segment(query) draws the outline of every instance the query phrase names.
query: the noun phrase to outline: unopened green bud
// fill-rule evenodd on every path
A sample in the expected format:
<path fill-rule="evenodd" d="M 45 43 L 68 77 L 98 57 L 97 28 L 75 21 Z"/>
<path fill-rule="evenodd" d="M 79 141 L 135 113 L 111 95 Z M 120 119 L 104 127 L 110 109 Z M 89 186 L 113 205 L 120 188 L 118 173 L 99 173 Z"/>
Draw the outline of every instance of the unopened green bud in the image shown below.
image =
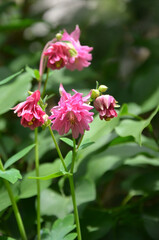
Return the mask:
<path fill-rule="evenodd" d="M 100 85 L 99 87 L 99 91 L 103 93 L 107 91 L 108 87 L 104 85 Z"/>
<path fill-rule="evenodd" d="M 99 90 L 95 89 L 92 89 L 91 96 L 92 99 L 96 99 L 99 95 L 100 97 L 100 94 Z"/>
<path fill-rule="evenodd" d="M 61 33 L 57 33 L 56 35 L 56 39 L 59 40 L 63 39 L 62 38 L 62 34 Z"/>

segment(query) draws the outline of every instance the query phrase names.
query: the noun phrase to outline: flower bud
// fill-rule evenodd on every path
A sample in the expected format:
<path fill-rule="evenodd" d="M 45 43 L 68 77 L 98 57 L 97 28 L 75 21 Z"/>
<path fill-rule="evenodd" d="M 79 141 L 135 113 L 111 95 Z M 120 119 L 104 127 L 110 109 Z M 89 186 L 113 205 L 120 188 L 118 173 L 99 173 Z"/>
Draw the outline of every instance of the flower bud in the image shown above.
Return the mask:
<path fill-rule="evenodd" d="M 103 93 L 107 91 L 108 87 L 104 85 L 100 85 L 99 87 L 99 91 Z"/>
<path fill-rule="evenodd" d="M 50 120 L 48 115 L 46 114 L 43 116 L 44 122 L 43 126 L 46 127 L 50 126 L 51 122 L 51 120 Z"/>
<path fill-rule="evenodd" d="M 92 99 L 95 99 L 100 96 L 100 94 L 99 90 L 95 89 L 92 89 L 91 96 Z"/>
<path fill-rule="evenodd" d="M 57 33 L 56 36 L 56 38 L 58 41 L 61 40 L 63 35 L 61 33 Z"/>

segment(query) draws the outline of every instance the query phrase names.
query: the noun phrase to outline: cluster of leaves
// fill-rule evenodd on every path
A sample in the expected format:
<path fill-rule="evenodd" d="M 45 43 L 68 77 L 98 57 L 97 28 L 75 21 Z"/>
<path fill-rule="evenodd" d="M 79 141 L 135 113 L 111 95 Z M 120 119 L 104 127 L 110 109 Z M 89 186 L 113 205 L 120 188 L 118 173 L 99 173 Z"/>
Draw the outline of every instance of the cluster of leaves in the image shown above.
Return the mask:
<path fill-rule="evenodd" d="M 159 199 L 159 173 L 158 110 L 159 97 L 158 78 L 159 74 L 158 61 L 158 29 L 156 24 L 158 20 L 157 8 L 158 3 L 154 0 L 150 7 L 149 1 L 135 1 L 110 0 L 111 4 L 105 3 L 99 4 L 97 9 L 92 15 L 97 19 L 91 27 L 86 27 L 92 20 L 89 14 L 79 17 L 78 21 L 84 33 L 85 42 L 94 47 L 93 61 L 91 67 L 81 72 L 70 72 L 66 70 L 54 71 L 53 75 L 50 74 L 46 93 L 57 93 L 60 81 L 69 89 L 74 88 L 82 92 L 84 88 L 94 88 L 96 80 L 109 86 L 111 93 L 122 104 L 118 117 L 108 122 L 102 121 L 96 116 L 90 131 L 86 133 L 78 153 L 78 160 L 75 167 L 76 171 L 75 177 L 77 202 L 79 209 L 83 239 L 96 240 L 112 239 L 125 240 L 129 239 L 144 240 L 157 240 L 159 233 L 159 209 L 158 205 Z M 7 1 L 0 6 L 1 13 L 10 15 L 6 23 L 4 16 L 0 17 L 3 24 L 0 29 L 2 56 L 1 61 L 3 65 L 0 69 L 1 76 L 0 87 L 0 156 L 4 162 L 5 172 L 0 171 L 0 234 L 5 235 L 1 239 L 13 239 L 5 236 L 12 236 L 16 239 L 20 239 L 12 210 L 11 203 L 3 183 L 3 178 L 9 181 L 23 218 L 27 233 L 28 239 L 35 239 L 36 231 L 36 180 L 27 177 L 35 177 L 34 162 L 34 135 L 31 131 L 20 126 L 19 121 L 9 110 L 17 103 L 25 99 L 28 91 L 38 78 L 38 71 L 25 66 L 37 67 L 42 47 L 52 36 L 56 29 L 52 29 L 48 35 L 42 39 L 36 36 L 31 40 L 23 39 L 23 34 L 29 27 L 38 22 L 42 14 L 32 15 L 27 6 L 17 5 L 12 1 Z M 50 176 L 41 181 L 41 205 L 42 239 L 48 239 L 69 240 L 76 239 L 72 214 L 72 204 L 66 176 L 60 177 L 63 170 L 54 147 L 48 129 L 39 133 L 40 176 Z M 71 158 L 71 152 L 69 148 L 71 142 L 66 137 L 58 140 L 68 166 Z M 48 111 L 57 99 L 54 97 L 49 100 Z M 52 180 L 54 173 L 59 173 L 59 178 Z M 76 19 L 72 17 L 73 26 Z M 36 52 L 31 50 L 35 46 Z M 58 28 L 63 28 L 64 24 Z M 142 14 L 145 10 L 146 14 Z"/>

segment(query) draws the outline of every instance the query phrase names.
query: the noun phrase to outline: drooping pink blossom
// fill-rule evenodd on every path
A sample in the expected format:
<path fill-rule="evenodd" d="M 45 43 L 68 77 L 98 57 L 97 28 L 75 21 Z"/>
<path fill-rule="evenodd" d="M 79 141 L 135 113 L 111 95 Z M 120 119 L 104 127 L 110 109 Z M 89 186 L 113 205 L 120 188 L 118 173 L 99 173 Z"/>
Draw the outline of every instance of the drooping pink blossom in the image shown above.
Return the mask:
<path fill-rule="evenodd" d="M 73 91 L 75 94 L 73 96 L 65 91 L 62 84 L 61 84 L 59 89 L 61 97 L 58 106 L 53 107 L 51 110 L 52 114 L 50 118 L 52 121 L 52 129 L 57 131 L 61 135 L 67 134 L 71 128 L 72 132 L 72 135 L 74 139 L 78 138 L 79 134 L 83 135 L 85 130 L 89 130 L 90 129 L 89 125 L 93 120 L 93 112 L 89 112 L 93 107 L 87 104 L 86 103 L 88 97 L 82 97 L 83 94 L 78 92 L 74 90 Z"/>
<path fill-rule="evenodd" d="M 31 96 L 27 97 L 26 101 L 20 103 L 12 109 L 16 111 L 13 112 L 18 114 L 16 115 L 19 117 L 21 117 L 21 125 L 25 126 L 23 127 L 28 127 L 32 130 L 36 128 L 37 127 L 41 126 L 44 124 L 44 120 L 43 117 L 45 114 L 45 113 L 38 104 L 38 102 L 40 99 L 40 92 L 41 91 L 37 90 Z"/>
<path fill-rule="evenodd" d="M 94 102 L 94 106 L 97 111 L 99 112 L 99 116 L 101 120 L 105 119 L 107 121 L 111 119 L 112 118 L 117 117 L 117 114 L 114 108 L 116 107 L 116 101 L 113 96 L 107 95 L 103 95 L 98 97 L 97 97 Z"/>
<path fill-rule="evenodd" d="M 44 53 L 45 56 L 48 56 L 47 65 L 47 67 L 53 69 L 60 69 L 64 67 L 64 66 L 68 64 L 69 60 L 71 57 L 69 50 L 70 49 L 68 45 L 66 43 L 62 42 L 58 42 L 54 43 L 50 43 L 50 45 Z"/>
<path fill-rule="evenodd" d="M 91 64 L 90 62 L 92 59 L 92 54 L 90 54 L 90 50 L 91 51 L 94 49 L 91 47 L 85 46 L 81 46 L 79 39 L 80 37 L 80 30 L 78 25 L 77 25 L 74 31 L 70 34 L 69 35 L 65 29 L 61 40 L 63 41 L 67 41 L 71 42 L 75 49 L 77 53 L 75 56 L 72 56 L 71 61 L 70 61 L 66 64 L 66 68 L 67 68 L 70 70 L 74 70 L 76 69 L 80 71 L 85 67 L 87 67 Z"/>

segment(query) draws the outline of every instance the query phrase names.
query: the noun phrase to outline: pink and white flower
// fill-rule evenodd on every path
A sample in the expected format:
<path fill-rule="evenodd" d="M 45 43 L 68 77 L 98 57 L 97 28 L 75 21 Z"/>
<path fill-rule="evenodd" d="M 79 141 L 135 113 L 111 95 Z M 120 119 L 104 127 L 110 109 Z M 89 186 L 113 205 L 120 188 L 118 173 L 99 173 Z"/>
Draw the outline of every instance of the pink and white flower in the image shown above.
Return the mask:
<path fill-rule="evenodd" d="M 89 53 L 94 49 L 91 47 L 85 46 L 81 46 L 79 39 L 80 37 L 80 30 L 78 25 L 77 25 L 74 31 L 70 34 L 69 35 L 65 29 L 61 40 L 63 41 L 67 41 L 71 42 L 75 49 L 77 53 L 77 55 L 73 56 L 70 61 L 66 64 L 66 68 L 67 68 L 70 70 L 74 70 L 76 69 L 80 71 L 85 67 L 87 67 L 91 64 L 90 62 L 92 59 L 92 54 Z"/>
<path fill-rule="evenodd" d="M 47 67 L 53 69 L 60 69 L 64 67 L 72 71 L 76 69 L 80 71 L 85 67 L 87 67 L 91 64 L 90 62 L 92 59 L 92 54 L 89 53 L 94 49 L 91 47 L 85 46 L 81 46 L 79 39 L 80 35 L 80 31 L 79 26 L 76 26 L 75 30 L 70 34 L 69 35 L 65 29 L 64 32 L 61 36 L 60 40 L 56 39 L 56 38 L 46 44 L 41 57 L 40 66 L 40 74 L 41 76 L 43 72 L 46 64 L 45 63 L 47 60 Z"/>
<path fill-rule="evenodd" d="M 62 42 L 57 42 L 55 43 L 51 43 L 47 50 L 44 53 L 45 56 L 48 56 L 47 67 L 53 69 L 60 69 L 67 65 L 71 57 L 69 51 L 69 47 L 66 43 Z"/>
<path fill-rule="evenodd" d="M 105 119 L 107 121 L 111 119 L 112 118 L 117 117 L 117 112 L 113 109 L 117 106 L 116 103 L 117 103 L 113 96 L 107 95 L 104 95 L 97 97 L 94 102 L 94 106 L 97 111 L 99 112 L 99 116 L 101 120 Z"/>
<path fill-rule="evenodd" d="M 89 94 L 88 97 L 82 97 L 83 94 L 78 92 L 74 90 L 71 90 L 75 93 L 73 96 L 65 91 L 62 84 L 61 84 L 59 89 L 61 97 L 58 106 L 53 107 L 51 110 L 52 114 L 50 118 L 52 121 L 52 129 L 57 131 L 61 135 L 67 134 L 71 128 L 72 132 L 72 135 L 74 139 L 78 138 L 79 134 L 83 135 L 85 130 L 89 130 L 90 129 L 89 125 L 93 120 L 93 112 L 89 112 L 93 107 L 85 103 L 88 100 Z"/>
<path fill-rule="evenodd" d="M 21 125 L 25 126 L 23 127 L 28 127 L 32 130 L 36 128 L 37 127 L 41 126 L 44 124 L 44 120 L 43 117 L 45 114 L 45 113 L 38 104 L 38 102 L 40 99 L 40 92 L 41 91 L 37 90 L 31 96 L 27 97 L 26 101 L 20 103 L 12 109 L 16 111 L 13 112 L 18 114 L 16 115 L 19 117 L 21 117 Z"/>

